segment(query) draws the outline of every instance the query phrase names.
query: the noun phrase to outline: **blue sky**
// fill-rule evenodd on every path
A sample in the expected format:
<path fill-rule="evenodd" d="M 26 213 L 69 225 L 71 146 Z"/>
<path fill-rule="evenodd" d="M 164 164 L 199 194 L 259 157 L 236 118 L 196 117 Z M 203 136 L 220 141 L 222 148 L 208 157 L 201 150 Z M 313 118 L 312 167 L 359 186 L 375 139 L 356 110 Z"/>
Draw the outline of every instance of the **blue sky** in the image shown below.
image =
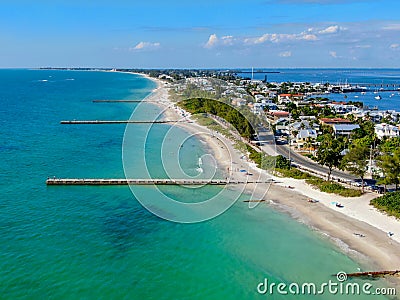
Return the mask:
<path fill-rule="evenodd" d="M 2 0 L 0 6 L 0 67 L 40 67 L 44 66 L 69 67 L 195 68 L 271 67 L 400 67 L 400 0 L 248 0 L 159 1 L 113 0 L 80 0 L 42 1 Z"/>

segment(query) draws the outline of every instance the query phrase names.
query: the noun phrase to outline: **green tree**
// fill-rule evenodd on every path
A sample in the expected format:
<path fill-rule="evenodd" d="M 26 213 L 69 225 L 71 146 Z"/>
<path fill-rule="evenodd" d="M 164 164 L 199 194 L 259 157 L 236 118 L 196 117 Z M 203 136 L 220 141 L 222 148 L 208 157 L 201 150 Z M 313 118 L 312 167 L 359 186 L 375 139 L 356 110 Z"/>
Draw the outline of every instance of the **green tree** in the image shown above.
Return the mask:
<path fill-rule="evenodd" d="M 281 155 L 278 155 L 276 158 L 276 168 L 283 169 L 290 169 L 290 161 L 286 158 Z"/>
<path fill-rule="evenodd" d="M 387 140 L 382 143 L 381 144 L 379 148 L 381 152 L 386 153 L 391 153 L 395 151 L 396 149 L 400 148 L 400 137 L 395 137 Z"/>
<path fill-rule="evenodd" d="M 379 181 L 384 184 L 386 190 L 386 185 L 391 184 L 396 184 L 396 191 L 400 182 L 400 149 L 398 148 L 393 151 L 386 152 L 378 158 L 378 165 L 381 169 L 383 173 L 383 177 Z"/>
<path fill-rule="evenodd" d="M 342 163 L 342 167 L 347 170 L 354 175 L 361 178 L 362 184 L 362 192 L 364 192 L 364 178 L 367 171 L 367 167 L 368 163 L 367 160 L 369 156 L 369 151 L 370 151 L 369 147 L 363 144 L 356 144 L 351 147 L 348 152 L 343 158 Z"/>
<path fill-rule="evenodd" d="M 311 153 L 312 150 L 315 150 L 315 139 L 310 137 L 307 137 L 305 142 L 304 147 L 309 149 L 309 153 Z"/>
<path fill-rule="evenodd" d="M 330 134 L 325 134 L 321 139 L 320 145 L 316 154 L 316 159 L 319 163 L 328 167 L 328 181 L 330 181 L 332 170 L 334 167 L 338 167 L 340 164 L 342 156 L 341 153 L 343 149 L 342 144 L 338 140 L 333 138 Z"/>

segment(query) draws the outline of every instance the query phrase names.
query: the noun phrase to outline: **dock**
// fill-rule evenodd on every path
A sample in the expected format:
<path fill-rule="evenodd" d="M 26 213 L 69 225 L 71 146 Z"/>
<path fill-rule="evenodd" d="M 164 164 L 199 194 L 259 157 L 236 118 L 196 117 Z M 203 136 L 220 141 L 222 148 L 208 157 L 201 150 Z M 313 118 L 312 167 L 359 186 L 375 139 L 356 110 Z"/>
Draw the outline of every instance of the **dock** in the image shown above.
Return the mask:
<path fill-rule="evenodd" d="M 382 277 L 386 275 L 391 276 L 393 276 L 400 275 L 400 270 L 396 270 L 394 271 L 379 271 L 363 272 L 351 273 L 347 274 L 348 279 L 349 278 L 354 277 L 374 277 L 372 278 L 378 277 Z"/>
<path fill-rule="evenodd" d="M 161 121 L 163 120 L 155 121 L 144 121 L 124 120 L 65 120 L 60 122 L 60 124 L 89 124 L 164 124 L 169 123 L 186 122 L 182 120 L 167 120 Z"/>
<path fill-rule="evenodd" d="M 143 100 L 92 100 L 93 103 L 140 103 L 144 102 L 144 103 L 148 102 L 151 103 L 155 103 L 155 101 Z"/>
<path fill-rule="evenodd" d="M 200 179 L 81 179 L 53 178 L 49 178 L 45 181 L 47 185 L 110 185 L 217 185 L 246 184 L 269 183 L 274 180 L 260 181 L 238 181 L 220 180 L 216 179 L 212 180 Z"/>

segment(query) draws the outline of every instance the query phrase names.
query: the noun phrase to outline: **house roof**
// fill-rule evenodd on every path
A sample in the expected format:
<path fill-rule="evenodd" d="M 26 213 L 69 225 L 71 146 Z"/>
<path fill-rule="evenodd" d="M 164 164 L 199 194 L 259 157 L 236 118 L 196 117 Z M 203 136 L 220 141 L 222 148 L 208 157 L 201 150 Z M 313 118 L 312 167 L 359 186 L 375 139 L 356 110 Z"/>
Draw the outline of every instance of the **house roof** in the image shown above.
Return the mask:
<path fill-rule="evenodd" d="M 361 127 L 357 124 L 334 124 L 333 127 L 335 131 L 352 131 Z"/>
<path fill-rule="evenodd" d="M 320 121 L 327 124 L 351 124 L 352 122 L 350 120 L 341 118 L 321 118 Z"/>
<path fill-rule="evenodd" d="M 281 94 L 278 96 L 283 97 L 302 97 L 305 95 L 301 94 Z"/>
<path fill-rule="evenodd" d="M 317 132 L 315 130 L 311 129 L 307 129 L 305 130 L 300 130 L 298 134 L 297 133 L 297 138 L 301 139 L 305 138 L 312 137 L 316 138 L 317 136 Z"/>
<path fill-rule="evenodd" d="M 399 128 L 396 126 L 388 124 L 382 123 L 380 124 L 375 125 L 375 129 L 380 130 L 386 130 L 399 131 Z"/>
<path fill-rule="evenodd" d="M 270 111 L 269 113 L 274 116 L 277 117 L 284 117 L 289 116 L 289 112 L 283 111 Z"/>

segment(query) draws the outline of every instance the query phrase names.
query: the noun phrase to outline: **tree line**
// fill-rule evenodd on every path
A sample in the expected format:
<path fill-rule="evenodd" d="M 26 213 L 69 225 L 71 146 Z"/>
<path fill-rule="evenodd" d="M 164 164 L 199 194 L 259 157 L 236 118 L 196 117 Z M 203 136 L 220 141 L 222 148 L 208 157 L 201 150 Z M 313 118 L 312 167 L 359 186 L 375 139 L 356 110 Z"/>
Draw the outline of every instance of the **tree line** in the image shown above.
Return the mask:
<path fill-rule="evenodd" d="M 206 113 L 214 115 L 224 119 L 228 122 L 233 126 L 234 126 L 241 136 L 247 139 L 251 139 L 255 133 L 255 131 L 252 125 L 243 113 L 226 103 L 212 99 L 202 98 L 193 98 L 185 100 L 179 102 L 178 105 L 189 112 L 193 114 Z"/>

